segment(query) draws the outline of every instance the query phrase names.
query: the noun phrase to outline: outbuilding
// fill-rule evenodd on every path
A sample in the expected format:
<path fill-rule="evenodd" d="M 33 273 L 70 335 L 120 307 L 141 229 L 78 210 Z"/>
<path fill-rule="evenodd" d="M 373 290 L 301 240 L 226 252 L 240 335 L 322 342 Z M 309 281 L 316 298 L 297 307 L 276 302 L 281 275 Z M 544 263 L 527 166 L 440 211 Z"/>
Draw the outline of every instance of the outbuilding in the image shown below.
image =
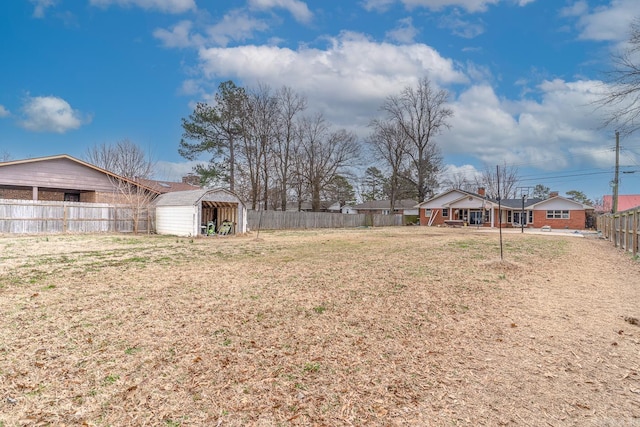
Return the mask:
<path fill-rule="evenodd" d="M 156 210 L 156 233 L 161 234 L 167 234 L 181 236 L 191 236 L 221 234 L 239 234 L 247 232 L 247 212 L 245 204 L 231 191 L 224 189 L 198 189 L 200 190 L 182 191 L 163 194 L 157 197 L 154 202 Z"/>

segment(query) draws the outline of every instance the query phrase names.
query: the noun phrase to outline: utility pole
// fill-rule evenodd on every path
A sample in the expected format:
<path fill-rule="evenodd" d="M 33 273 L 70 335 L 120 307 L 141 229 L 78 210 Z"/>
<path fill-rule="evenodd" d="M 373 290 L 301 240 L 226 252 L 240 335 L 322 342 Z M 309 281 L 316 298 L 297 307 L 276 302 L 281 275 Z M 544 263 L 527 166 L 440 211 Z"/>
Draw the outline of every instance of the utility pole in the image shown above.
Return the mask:
<path fill-rule="evenodd" d="M 496 166 L 497 178 L 497 190 L 498 212 L 498 222 L 499 228 L 500 250 L 500 256 L 501 262 L 503 259 L 503 248 L 502 225 L 502 221 L 501 223 L 502 215 L 501 205 L 500 184 L 500 178 L 499 165 Z"/>
<path fill-rule="evenodd" d="M 619 133 L 617 130 L 615 133 L 616 138 L 615 165 L 615 172 L 613 185 L 612 210 L 614 214 L 618 211 L 618 205 L 619 183 L 619 154 L 620 148 L 619 137 Z"/>

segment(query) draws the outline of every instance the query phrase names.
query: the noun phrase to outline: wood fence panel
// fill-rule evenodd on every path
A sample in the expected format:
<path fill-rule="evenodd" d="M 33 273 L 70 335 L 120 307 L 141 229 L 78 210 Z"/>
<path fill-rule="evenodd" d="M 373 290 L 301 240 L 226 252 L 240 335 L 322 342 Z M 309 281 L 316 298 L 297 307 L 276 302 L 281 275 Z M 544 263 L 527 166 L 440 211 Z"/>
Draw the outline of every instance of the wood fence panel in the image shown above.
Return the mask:
<path fill-rule="evenodd" d="M 345 214 L 321 212 L 257 211 L 248 211 L 247 220 L 248 226 L 250 230 L 310 229 L 321 228 L 352 228 L 368 226 L 398 226 L 403 224 L 402 215 L 377 215 L 355 214 Z"/>
<path fill-rule="evenodd" d="M 133 232 L 133 208 L 107 204 L 68 202 L 20 200 L 0 199 L 0 233 L 19 234 L 62 233 L 68 232 L 77 233 L 125 232 Z M 148 232 L 153 224 L 150 218 L 151 210 L 144 208 L 139 212 L 138 232 Z"/>
<path fill-rule="evenodd" d="M 603 237 L 613 243 L 615 247 L 618 247 L 626 251 L 631 252 L 634 256 L 638 254 L 639 248 L 639 240 L 638 236 L 640 220 L 640 207 L 613 214 L 608 214 L 600 215 L 597 219 L 597 228 Z"/>

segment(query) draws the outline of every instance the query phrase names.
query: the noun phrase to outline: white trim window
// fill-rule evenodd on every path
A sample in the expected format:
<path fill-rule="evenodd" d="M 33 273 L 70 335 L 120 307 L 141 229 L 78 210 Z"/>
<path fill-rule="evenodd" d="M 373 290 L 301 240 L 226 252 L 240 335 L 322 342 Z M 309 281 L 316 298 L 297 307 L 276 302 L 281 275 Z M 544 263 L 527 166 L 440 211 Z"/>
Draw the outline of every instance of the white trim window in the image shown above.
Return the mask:
<path fill-rule="evenodd" d="M 569 210 L 547 210 L 546 213 L 546 218 L 549 219 L 570 219 Z"/>

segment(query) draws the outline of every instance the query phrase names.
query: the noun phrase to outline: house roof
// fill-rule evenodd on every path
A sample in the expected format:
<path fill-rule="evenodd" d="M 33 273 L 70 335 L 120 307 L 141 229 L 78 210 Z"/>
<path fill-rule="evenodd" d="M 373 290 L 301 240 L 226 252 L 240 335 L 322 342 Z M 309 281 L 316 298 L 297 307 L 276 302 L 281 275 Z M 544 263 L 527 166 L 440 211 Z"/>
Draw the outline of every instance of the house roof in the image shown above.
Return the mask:
<path fill-rule="evenodd" d="M 522 198 L 515 199 L 502 199 L 500 202 L 501 206 L 509 208 L 522 208 L 523 202 Z M 525 209 L 532 206 L 545 200 L 540 198 L 527 198 L 524 202 Z"/>
<path fill-rule="evenodd" d="M 26 159 L 8 161 L 6 162 L 0 162 L 0 167 L 14 165 L 28 164 L 60 159 L 65 159 L 79 164 L 85 167 L 90 168 L 123 182 L 134 184 L 135 186 L 154 193 L 159 194 L 159 192 L 153 188 L 148 186 L 141 182 L 138 182 L 116 174 L 112 172 L 66 154 L 59 154 L 50 156 L 38 157 Z"/>
<path fill-rule="evenodd" d="M 459 189 L 451 189 L 435 196 L 419 204 L 417 207 L 419 207 L 444 196 L 453 193 L 459 193 L 460 197 L 443 204 L 442 207 L 448 207 L 467 197 L 471 197 L 482 200 L 497 206 L 499 201 L 478 194 Z M 561 200 L 577 204 L 586 210 L 593 209 L 592 207 L 564 197 L 559 196 L 555 196 L 547 199 L 537 198 L 528 198 L 524 200 L 524 208 L 527 209 L 533 208 L 534 206 L 549 202 L 553 200 Z M 504 199 L 500 200 L 500 204 L 501 208 L 510 209 L 518 209 L 523 207 L 523 202 L 522 198 L 515 198 L 511 199 Z"/>
<path fill-rule="evenodd" d="M 161 181 L 157 180 L 138 178 L 134 179 L 140 183 L 150 188 L 152 188 L 157 192 L 161 194 L 178 191 L 188 191 L 202 188 L 188 183 L 182 182 Z"/>
<path fill-rule="evenodd" d="M 159 195 L 154 201 L 155 206 L 194 206 L 202 202 L 209 202 L 208 205 L 215 206 L 227 206 L 231 203 L 235 204 L 239 203 L 244 206 L 244 204 L 235 194 L 228 190 L 224 189 L 199 189 L 195 190 L 169 192 Z"/>
<path fill-rule="evenodd" d="M 555 200 L 558 200 L 570 203 L 577 205 L 586 210 L 593 210 L 594 208 L 588 205 L 584 204 L 572 199 L 563 197 L 561 196 L 556 196 L 546 199 L 538 199 L 539 201 L 530 205 L 528 205 L 532 207 L 545 204 L 550 203 Z"/>
<path fill-rule="evenodd" d="M 390 208 L 390 200 L 376 200 L 374 201 L 369 201 L 359 204 L 352 206 L 353 209 L 360 210 L 382 210 Z M 415 209 L 417 201 L 410 199 L 403 199 L 395 202 L 395 209 Z"/>
<path fill-rule="evenodd" d="M 635 208 L 640 206 L 640 195 L 637 194 L 633 195 L 618 195 L 618 211 L 624 211 Z M 598 210 L 600 210 L 603 212 L 611 212 L 613 208 L 613 195 L 603 195 L 603 202 L 602 206 L 598 206 Z"/>

